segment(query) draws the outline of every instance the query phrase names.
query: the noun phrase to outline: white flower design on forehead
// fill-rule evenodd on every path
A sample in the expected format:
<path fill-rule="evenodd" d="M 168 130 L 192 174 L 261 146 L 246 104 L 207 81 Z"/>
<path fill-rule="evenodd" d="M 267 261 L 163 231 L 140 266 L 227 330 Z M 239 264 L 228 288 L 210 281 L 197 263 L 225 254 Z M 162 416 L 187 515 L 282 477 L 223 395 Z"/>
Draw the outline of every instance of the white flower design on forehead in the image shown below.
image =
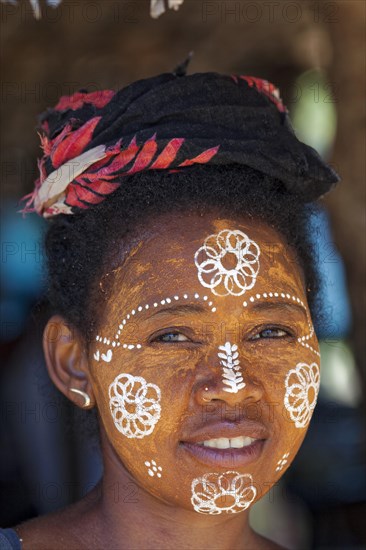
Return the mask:
<path fill-rule="evenodd" d="M 239 296 L 243 294 L 254 286 L 260 265 L 259 260 L 260 250 L 259 246 L 244 233 L 239 230 L 232 230 L 224 229 L 217 234 L 213 234 L 207 237 L 203 245 L 196 252 L 194 258 L 198 273 L 199 280 L 204 287 L 211 289 L 212 293 L 218 296 L 232 295 Z"/>

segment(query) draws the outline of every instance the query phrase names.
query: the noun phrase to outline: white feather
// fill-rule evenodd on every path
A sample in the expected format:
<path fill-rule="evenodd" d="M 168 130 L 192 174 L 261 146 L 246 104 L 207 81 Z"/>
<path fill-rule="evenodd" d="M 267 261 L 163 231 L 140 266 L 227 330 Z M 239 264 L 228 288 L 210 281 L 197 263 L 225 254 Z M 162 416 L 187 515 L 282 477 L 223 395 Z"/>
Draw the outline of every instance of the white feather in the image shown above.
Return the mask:
<path fill-rule="evenodd" d="M 106 147 L 104 145 L 100 145 L 83 153 L 77 157 L 68 161 L 53 172 L 45 179 L 39 189 L 34 201 L 34 204 L 37 211 L 41 210 L 44 204 L 51 206 L 60 196 L 65 190 L 68 185 L 78 176 L 86 170 L 89 166 L 105 157 L 105 151 Z"/>

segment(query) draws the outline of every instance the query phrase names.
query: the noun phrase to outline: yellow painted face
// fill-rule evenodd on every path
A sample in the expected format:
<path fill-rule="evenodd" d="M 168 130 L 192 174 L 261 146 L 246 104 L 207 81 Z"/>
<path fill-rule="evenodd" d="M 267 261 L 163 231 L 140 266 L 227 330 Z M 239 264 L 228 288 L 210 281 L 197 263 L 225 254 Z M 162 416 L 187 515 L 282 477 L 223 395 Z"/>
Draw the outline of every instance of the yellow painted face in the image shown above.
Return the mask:
<path fill-rule="evenodd" d="M 213 213 L 202 215 L 185 213 L 161 216 L 141 231 L 138 245 L 115 274 L 113 287 L 99 323 L 98 333 L 89 349 L 92 381 L 102 424 L 110 444 L 123 465 L 142 489 L 171 505 L 206 514 L 235 513 L 247 508 L 271 488 L 292 461 L 302 442 L 315 405 L 319 384 L 319 351 L 308 308 L 302 272 L 292 251 L 277 232 L 259 220 L 223 219 Z"/>

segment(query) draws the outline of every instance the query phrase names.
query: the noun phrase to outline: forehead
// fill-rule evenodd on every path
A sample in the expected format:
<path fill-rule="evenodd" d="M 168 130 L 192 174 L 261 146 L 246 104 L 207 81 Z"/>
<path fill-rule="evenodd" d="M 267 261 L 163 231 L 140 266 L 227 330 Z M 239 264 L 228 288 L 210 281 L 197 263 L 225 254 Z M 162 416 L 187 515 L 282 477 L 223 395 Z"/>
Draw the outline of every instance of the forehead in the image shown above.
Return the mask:
<path fill-rule="evenodd" d="M 206 213 L 202 215 L 195 213 L 174 213 L 160 216 L 143 228 L 139 229 L 137 244 L 130 250 L 121 267 L 117 269 L 113 291 L 113 300 L 118 302 L 121 307 L 125 301 L 127 306 L 137 302 L 157 299 L 179 291 L 198 292 L 204 290 L 198 275 L 197 253 L 202 253 L 202 261 L 212 254 L 220 253 L 220 264 L 226 269 L 235 269 L 238 257 L 250 240 L 255 242 L 251 250 L 259 250 L 258 261 L 258 269 L 252 289 L 245 292 L 245 296 L 255 292 L 264 292 L 277 289 L 298 294 L 304 295 L 304 285 L 301 271 L 293 251 L 279 233 L 263 222 L 256 220 L 226 217 L 220 217 L 214 213 Z M 210 288 L 205 288 L 205 293 L 211 297 L 215 297 Z M 219 299 L 235 299 L 234 295 L 230 294 Z M 235 298 L 243 301 L 244 294 Z M 230 241 L 226 238 L 230 235 Z"/>

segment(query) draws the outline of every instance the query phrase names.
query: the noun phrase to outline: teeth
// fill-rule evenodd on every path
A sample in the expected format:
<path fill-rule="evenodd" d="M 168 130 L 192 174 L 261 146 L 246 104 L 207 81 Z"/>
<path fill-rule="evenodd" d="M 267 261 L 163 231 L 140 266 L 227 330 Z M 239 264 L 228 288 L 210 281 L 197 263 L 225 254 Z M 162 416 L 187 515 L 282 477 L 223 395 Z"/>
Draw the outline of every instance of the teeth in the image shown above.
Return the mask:
<path fill-rule="evenodd" d="M 250 445 L 254 440 L 254 439 L 247 437 L 237 437 L 230 440 L 230 446 L 234 448 L 241 448 L 245 446 Z"/>
<path fill-rule="evenodd" d="M 242 448 L 248 446 L 253 443 L 256 439 L 248 437 L 240 436 L 231 439 L 225 438 L 212 439 L 201 442 L 199 444 L 207 447 L 223 449 L 234 448 Z"/>
<path fill-rule="evenodd" d="M 214 443 L 212 446 L 217 448 L 224 449 L 230 448 L 230 440 L 226 438 L 220 438 L 212 441 L 214 441 Z"/>

